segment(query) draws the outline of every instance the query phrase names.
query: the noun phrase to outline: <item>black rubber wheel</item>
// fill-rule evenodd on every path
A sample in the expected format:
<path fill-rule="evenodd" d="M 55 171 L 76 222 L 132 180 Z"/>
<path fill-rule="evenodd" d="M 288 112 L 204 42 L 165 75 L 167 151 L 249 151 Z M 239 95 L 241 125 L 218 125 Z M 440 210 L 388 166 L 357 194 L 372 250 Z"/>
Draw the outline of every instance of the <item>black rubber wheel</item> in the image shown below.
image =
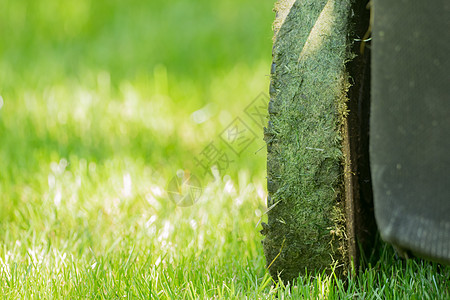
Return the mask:
<path fill-rule="evenodd" d="M 290 281 L 306 271 L 310 272 L 335 267 L 336 272 L 345 275 L 352 263 L 359 265 L 359 244 L 363 249 L 370 248 L 375 228 L 368 156 L 369 92 L 368 88 L 370 79 L 369 60 L 370 50 L 363 44 L 364 54 L 360 51 L 361 42 L 354 40 L 362 37 L 368 29 L 370 12 L 366 7 L 367 1 L 286 0 L 277 2 L 270 89 L 269 120 L 265 133 L 268 153 L 267 167 L 268 209 L 268 224 L 263 224 L 263 245 L 268 269 L 274 278 Z"/>

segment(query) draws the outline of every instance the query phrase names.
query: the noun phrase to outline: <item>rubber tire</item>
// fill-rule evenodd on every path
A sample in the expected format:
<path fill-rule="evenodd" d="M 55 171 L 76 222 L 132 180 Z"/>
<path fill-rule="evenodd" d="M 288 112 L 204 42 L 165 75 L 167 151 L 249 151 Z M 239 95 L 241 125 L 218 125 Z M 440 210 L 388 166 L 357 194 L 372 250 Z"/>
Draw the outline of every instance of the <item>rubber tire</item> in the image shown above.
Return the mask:
<path fill-rule="evenodd" d="M 359 256 L 356 239 L 358 230 L 363 228 L 362 223 L 371 223 L 370 217 L 365 221 L 355 219 L 355 215 L 362 212 L 360 207 L 371 205 L 359 205 L 360 189 L 359 180 L 364 177 L 358 170 L 356 160 L 361 150 L 358 146 L 361 127 L 357 117 L 349 126 L 348 107 L 367 97 L 367 93 L 360 93 L 365 73 L 364 55 L 358 55 L 359 45 L 352 43 L 357 31 L 368 27 L 368 16 L 362 3 L 356 4 L 349 0 L 339 1 L 312 0 L 292 1 L 278 1 L 275 10 L 277 15 L 274 27 L 273 63 L 271 69 L 271 77 L 268 127 L 264 129 L 267 149 L 268 224 L 263 224 L 263 247 L 269 272 L 275 280 L 291 281 L 299 275 L 323 270 L 334 271 L 340 274 L 346 274 L 353 260 L 356 264 Z M 363 12 L 359 18 L 365 22 L 355 22 L 354 8 Z M 349 130 L 354 134 L 350 144 Z"/>

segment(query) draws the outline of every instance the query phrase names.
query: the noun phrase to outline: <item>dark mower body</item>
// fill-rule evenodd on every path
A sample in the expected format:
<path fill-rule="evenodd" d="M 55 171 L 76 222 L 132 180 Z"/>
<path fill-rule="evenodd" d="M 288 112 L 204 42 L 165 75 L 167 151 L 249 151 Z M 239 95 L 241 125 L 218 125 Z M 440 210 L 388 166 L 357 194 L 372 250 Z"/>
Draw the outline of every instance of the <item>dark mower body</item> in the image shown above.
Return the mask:
<path fill-rule="evenodd" d="M 450 100 L 449 53 L 450 3 L 444 0 L 432 1 L 399 1 L 377 0 L 374 6 L 374 27 L 372 46 L 372 68 L 370 135 L 370 152 L 372 181 L 376 219 L 382 238 L 392 244 L 405 256 L 415 255 L 450 264 Z"/>

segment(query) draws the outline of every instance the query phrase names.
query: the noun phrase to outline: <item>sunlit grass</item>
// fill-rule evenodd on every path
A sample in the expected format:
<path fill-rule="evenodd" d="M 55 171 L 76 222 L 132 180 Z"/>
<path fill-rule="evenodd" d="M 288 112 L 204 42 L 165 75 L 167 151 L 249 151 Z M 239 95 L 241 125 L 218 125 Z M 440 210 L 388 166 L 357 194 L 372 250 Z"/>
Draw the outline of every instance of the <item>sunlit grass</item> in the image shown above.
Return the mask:
<path fill-rule="evenodd" d="M 148 170 L 131 162 L 126 162 L 128 173 L 123 175 L 123 167 L 115 163 L 108 163 L 103 167 L 87 166 L 82 162 L 70 167 L 71 171 L 64 168 L 66 161 L 52 165 L 53 169 L 48 176 L 49 187 L 42 200 L 26 206 L 16 222 L 10 224 L 4 233 L 6 240 L 1 251 L 2 287 L 3 294 L 29 296 L 33 293 L 45 298 L 52 294 L 76 296 L 102 294 L 106 296 L 139 294 L 138 287 L 147 295 L 151 286 L 156 296 L 171 293 L 181 296 L 184 289 L 189 286 L 198 294 L 203 286 L 211 288 L 235 280 L 230 275 L 246 267 L 254 279 L 264 274 L 263 259 L 259 249 L 257 232 L 255 228 L 263 209 L 264 189 L 249 182 L 248 174 L 241 174 L 239 186 L 230 179 L 209 184 L 199 201 L 192 207 L 181 209 L 168 200 L 161 182 L 153 178 Z M 209 291 L 206 295 L 215 295 L 216 291 Z"/>

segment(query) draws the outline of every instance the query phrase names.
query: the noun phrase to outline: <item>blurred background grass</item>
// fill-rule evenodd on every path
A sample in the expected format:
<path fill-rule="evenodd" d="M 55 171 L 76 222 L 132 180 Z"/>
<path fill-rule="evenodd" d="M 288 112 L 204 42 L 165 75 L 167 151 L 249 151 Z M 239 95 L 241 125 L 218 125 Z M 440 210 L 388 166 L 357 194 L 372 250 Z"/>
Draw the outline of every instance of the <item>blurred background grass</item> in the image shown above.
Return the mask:
<path fill-rule="evenodd" d="M 178 169 L 191 167 L 194 157 L 234 119 L 242 114 L 245 107 L 260 93 L 267 90 L 271 43 L 272 1 L 125 1 L 8 1 L 2 0 L 0 16 L 0 94 L 4 100 L 0 114 L 0 144 L 2 191 L 11 187 L 11 181 L 20 186 L 38 180 L 49 168 L 50 162 L 65 159 L 70 162 L 79 159 L 102 165 L 109 159 L 124 160 L 128 158 L 150 168 L 161 177 L 170 177 Z M 259 177 L 264 169 L 264 150 L 254 153 L 264 145 L 260 136 L 257 144 L 242 156 L 234 158 L 234 170 L 227 170 L 233 176 L 237 170 L 244 169 Z M 192 116 L 197 111 L 203 114 L 200 122 Z M 254 128 L 260 134 L 262 128 Z"/>
<path fill-rule="evenodd" d="M 212 278 L 212 294 L 217 282 L 233 282 L 236 269 L 249 270 L 257 277 L 264 275 L 264 261 L 256 227 L 265 205 L 265 151 L 261 127 L 246 116 L 244 110 L 258 95 L 268 89 L 271 49 L 272 1 L 205 1 L 138 1 L 98 0 L 62 1 L 51 0 L 33 1 L 0 0 L 0 269 L 1 293 L 12 298 L 57 295 L 94 295 L 110 283 L 116 287 L 131 257 L 142 284 L 156 281 L 157 294 L 168 293 L 174 288 L 198 281 L 198 289 L 202 292 L 203 274 Z M 195 168 L 194 159 L 211 141 L 220 142 L 219 136 L 235 117 L 241 117 L 257 133 L 257 139 L 239 156 L 232 156 L 233 163 L 214 180 L 211 176 L 201 177 L 204 191 L 200 202 L 189 208 L 179 208 L 168 199 L 166 185 L 179 169 Z M 168 289 L 157 285 L 162 272 L 169 274 Z M 105 268 L 110 272 L 98 277 L 91 277 Z M 217 145 L 223 151 L 230 151 L 223 142 Z"/>
<path fill-rule="evenodd" d="M 267 89 L 271 36 L 271 2 L 243 1 L 170 1 L 81 1 L 73 2 L 51 1 L 2 1 L 0 49 L 1 53 L 0 71 L 1 91 L 4 102 L 2 113 L 2 137 L 19 139 L 24 147 L 15 147 L 16 156 L 26 159 L 31 153 L 16 153 L 23 151 L 36 151 L 41 148 L 43 156 L 55 152 L 66 158 L 71 154 L 99 161 L 113 154 L 120 154 L 143 158 L 147 164 L 171 164 L 186 160 L 191 154 L 187 150 L 197 151 L 260 93 Z M 197 125 L 189 115 L 210 103 L 210 121 Z M 37 160 L 26 162 L 26 168 L 30 168 Z"/>

